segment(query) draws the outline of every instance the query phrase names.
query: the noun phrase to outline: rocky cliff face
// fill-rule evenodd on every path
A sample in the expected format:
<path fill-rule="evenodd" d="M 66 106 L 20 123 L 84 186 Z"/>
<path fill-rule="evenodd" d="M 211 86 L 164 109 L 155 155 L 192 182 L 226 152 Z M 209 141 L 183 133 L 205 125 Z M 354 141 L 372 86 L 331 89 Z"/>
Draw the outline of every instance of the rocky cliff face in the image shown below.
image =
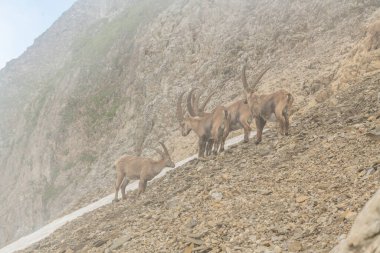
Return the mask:
<path fill-rule="evenodd" d="M 0 179 L 0 201 L 7 204 L 0 206 L 0 246 L 38 227 L 63 213 L 112 191 L 114 176 L 111 164 L 122 153 L 150 153 L 143 147 L 152 147 L 160 140 L 164 140 L 173 152 L 174 159 L 179 159 L 195 151 L 196 140 L 193 135 L 179 141 L 174 107 L 178 92 L 194 87 L 218 91 L 211 105 L 228 102 L 241 95 L 240 68 L 243 59 L 248 58 L 252 68 L 247 77 L 252 80 L 256 71 L 267 65 L 272 66 L 259 88 L 261 93 L 282 87 L 291 91 L 296 98 L 294 111 L 305 112 L 317 103 L 325 100 L 335 92 L 348 87 L 363 75 L 371 75 L 379 69 L 379 32 L 376 23 L 380 16 L 378 1 L 327 1 L 321 2 L 289 1 L 229 1 L 143 0 L 139 1 L 105 0 L 80 0 L 48 29 L 21 57 L 9 63 L 0 72 L 0 167 L 2 175 Z"/>

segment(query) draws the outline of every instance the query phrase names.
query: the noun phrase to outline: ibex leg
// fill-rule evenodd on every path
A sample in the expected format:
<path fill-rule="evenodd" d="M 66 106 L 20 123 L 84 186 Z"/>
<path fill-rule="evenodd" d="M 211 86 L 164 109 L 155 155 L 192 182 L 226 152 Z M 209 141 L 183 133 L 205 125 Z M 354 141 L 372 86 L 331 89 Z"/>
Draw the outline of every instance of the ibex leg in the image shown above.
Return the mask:
<path fill-rule="evenodd" d="M 126 196 L 125 191 L 127 184 L 128 186 L 129 180 L 125 177 L 122 183 L 121 188 L 122 199 L 126 199 Z"/>
<path fill-rule="evenodd" d="M 262 135 L 264 127 L 266 123 L 266 121 L 261 117 L 256 117 L 255 120 L 257 131 L 257 139 L 255 143 L 255 144 L 259 144 L 262 140 Z"/>
<path fill-rule="evenodd" d="M 116 202 L 118 201 L 118 194 L 120 187 L 121 184 L 125 176 L 125 174 L 118 172 L 117 171 L 117 176 L 115 186 L 115 196 L 113 201 Z"/>

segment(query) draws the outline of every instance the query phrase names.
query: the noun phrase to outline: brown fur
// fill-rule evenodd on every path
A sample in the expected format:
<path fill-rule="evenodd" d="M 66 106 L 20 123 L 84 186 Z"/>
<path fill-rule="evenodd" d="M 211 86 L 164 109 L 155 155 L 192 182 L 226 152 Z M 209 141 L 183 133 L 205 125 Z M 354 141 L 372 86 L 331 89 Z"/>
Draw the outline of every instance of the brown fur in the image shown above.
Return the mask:
<path fill-rule="evenodd" d="M 287 135 L 289 134 L 289 111 L 292 104 L 294 100 L 293 96 L 288 92 L 284 90 L 280 90 L 270 94 L 262 95 L 257 95 L 255 90 L 257 83 L 256 81 L 254 89 L 248 87 L 246 80 L 245 71 L 246 66 L 243 66 L 242 72 L 242 76 L 243 86 L 246 92 L 247 100 L 248 105 L 251 111 L 252 115 L 255 119 L 257 131 L 257 137 L 256 144 L 260 143 L 262 139 L 262 135 L 263 129 L 267 121 L 272 119 L 274 115 L 279 124 L 280 129 L 280 133 Z M 265 73 L 267 69 L 263 71 Z"/>
<path fill-rule="evenodd" d="M 238 130 L 242 128 L 244 129 L 244 142 L 248 142 L 249 140 L 249 136 L 251 129 L 250 125 L 252 121 L 252 115 L 248 105 L 245 99 L 243 99 L 235 102 L 226 107 L 227 110 L 230 116 L 230 125 L 229 132 Z M 228 134 L 229 133 L 224 137 L 227 138 Z"/>
<path fill-rule="evenodd" d="M 115 163 L 116 173 L 115 195 L 114 202 L 118 202 L 118 192 L 121 187 L 122 198 L 126 200 L 125 190 L 130 180 L 139 180 L 139 187 L 138 196 L 146 190 L 147 182 L 151 180 L 162 171 L 163 168 L 168 167 L 174 168 L 175 164 L 172 161 L 168 152 L 164 144 L 160 142 L 165 152 L 155 149 L 160 154 L 162 158 L 158 161 L 148 158 L 124 155 L 118 159 Z"/>
<path fill-rule="evenodd" d="M 223 106 L 217 106 L 211 113 L 201 117 L 197 116 L 191 109 L 189 112 L 190 115 L 183 116 L 182 105 L 182 99 L 184 92 L 179 96 L 177 103 L 177 118 L 179 122 L 181 129 L 182 136 L 187 136 L 192 129 L 196 133 L 199 138 L 198 145 L 198 157 L 203 158 L 205 154 L 206 148 L 206 143 L 211 140 L 214 147 L 214 153 L 222 144 L 222 139 L 223 133 L 225 128 L 228 127 L 227 123 L 226 118 L 228 114 Z M 191 108 L 191 99 L 188 99 L 188 104 L 190 103 Z"/>
<path fill-rule="evenodd" d="M 206 145 L 205 149 L 206 155 L 211 155 L 211 153 L 217 154 L 219 152 L 224 152 L 224 146 L 227 135 L 228 136 L 230 124 L 230 116 L 228 112 L 227 108 L 219 106 L 211 112 L 204 112 L 205 107 L 210 100 L 212 95 L 216 93 L 214 92 L 210 93 L 206 99 L 199 108 L 199 100 L 201 93 L 196 97 L 193 93 L 196 87 L 189 92 L 187 99 L 187 108 L 190 114 L 200 117 L 205 117 L 203 118 L 210 117 L 213 113 L 214 115 L 218 109 L 224 108 L 224 114 L 225 112 L 223 128 L 216 129 L 212 130 L 215 132 L 218 131 L 218 142 L 216 142 L 212 139 L 206 140 L 205 146 Z M 222 114 L 217 117 L 215 116 L 213 120 L 219 120 L 222 118 Z"/>
<path fill-rule="evenodd" d="M 224 149 L 224 143 L 229 134 L 230 131 L 234 131 L 243 128 L 244 130 L 244 142 L 249 142 L 249 136 L 251 129 L 250 125 L 253 119 L 248 105 L 245 98 L 237 101 L 225 106 L 228 114 L 229 120 L 228 126 L 230 126 L 226 130 L 223 135 L 223 139 L 222 144 L 223 142 L 221 153 Z M 205 102 L 200 108 L 198 105 L 199 101 L 195 98 L 192 102 L 192 108 L 188 108 L 188 110 L 192 110 L 196 112 L 198 116 L 204 116 L 209 114 L 208 112 L 204 112 Z M 194 96 L 191 95 L 194 89 L 189 93 L 188 99 L 190 99 Z M 206 101 L 207 103 L 211 97 L 209 96 Z M 210 93 L 213 94 L 215 93 Z"/>

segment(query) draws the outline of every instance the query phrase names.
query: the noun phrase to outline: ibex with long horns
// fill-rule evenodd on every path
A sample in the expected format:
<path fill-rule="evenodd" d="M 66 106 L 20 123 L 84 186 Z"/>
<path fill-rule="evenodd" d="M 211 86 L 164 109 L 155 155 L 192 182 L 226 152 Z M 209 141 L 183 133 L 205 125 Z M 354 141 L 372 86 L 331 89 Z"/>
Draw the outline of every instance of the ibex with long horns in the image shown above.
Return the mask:
<path fill-rule="evenodd" d="M 283 134 L 288 135 L 289 131 L 289 111 L 292 104 L 294 100 L 293 96 L 285 90 L 280 90 L 270 94 L 260 95 L 256 95 L 256 88 L 259 81 L 254 81 L 254 87 L 249 87 L 247 83 L 246 76 L 246 64 L 244 64 L 242 68 L 242 81 L 244 89 L 246 93 L 247 102 L 252 114 L 255 119 L 256 126 L 257 130 L 257 137 L 256 144 L 260 143 L 262 139 L 262 135 L 263 129 L 267 121 L 271 121 L 275 119 L 279 122 L 280 129 L 280 133 Z M 256 80 L 260 80 L 262 76 L 270 69 L 268 67 L 261 72 Z"/>
<path fill-rule="evenodd" d="M 200 117 L 209 117 L 213 114 L 215 110 L 211 112 L 204 112 L 204 110 L 207 104 L 210 100 L 212 96 L 216 92 L 211 92 L 207 97 L 205 101 L 203 102 L 201 106 L 199 106 L 200 96 L 201 98 L 202 93 L 200 93 L 196 96 L 193 91 L 197 90 L 197 88 L 193 88 L 189 93 L 187 99 L 187 108 L 190 115 L 194 115 Z M 205 148 L 206 155 L 211 155 L 213 149 L 213 153 L 216 154 L 219 152 L 223 152 L 224 150 L 224 146 L 225 140 L 229 132 L 229 124 L 225 124 L 225 125 L 224 129 L 219 130 L 224 132 L 222 133 L 220 132 L 221 137 L 219 137 L 219 140 L 216 144 L 213 139 L 209 139 L 206 141 Z M 229 122 L 229 115 L 227 115 L 227 119 Z"/>
<path fill-rule="evenodd" d="M 159 149 L 155 149 L 157 153 L 161 154 L 161 159 L 156 161 L 152 159 L 140 157 L 124 155 L 117 160 L 114 165 L 117 175 L 115 189 L 115 197 L 113 201 L 116 202 L 118 201 L 118 192 L 121 187 L 122 198 L 126 199 L 125 191 L 126 187 L 130 180 L 139 180 L 138 196 L 146 190 L 147 182 L 151 180 L 162 171 L 163 168 L 168 167 L 174 168 L 175 166 L 174 162 L 171 159 L 168 151 L 165 145 L 161 142 L 159 142 L 165 152 L 160 151 Z"/>
<path fill-rule="evenodd" d="M 241 99 L 224 106 L 226 109 L 230 118 L 228 131 L 225 131 L 223 143 L 227 137 L 229 132 L 241 129 L 242 127 L 244 130 L 244 142 L 249 142 L 249 136 L 251 129 L 250 125 L 253 119 L 250 109 L 245 99 Z M 211 97 L 209 96 L 200 108 L 198 105 L 199 101 L 196 96 L 194 96 L 193 103 L 193 109 L 197 114 L 199 116 L 207 115 L 208 113 L 204 111 L 205 106 Z M 191 93 L 195 90 L 193 89 Z M 189 94 L 189 96 L 191 95 L 193 94 Z"/>
<path fill-rule="evenodd" d="M 206 143 L 211 140 L 214 146 L 214 154 L 219 149 L 222 144 L 223 134 L 226 128 L 228 128 L 228 114 L 223 106 L 218 106 L 214 109 L 212 113 L 201 117 L 198 117 L 194 111 L 190 109 L 189 115 L 184 116 L 182 108 L 182 99 L 185 92 L 182 92 L 179 97 L 177 103 L 177 118 L 179 122 L 181 129 L 182 136 L 187 136 L 192 129 L 196 133 L 199 138 L 198 145 L 198 157 L 202 159 L 205 155 Z M 191 108 L 191 99 L 188 99 L 188 108 Z"/>

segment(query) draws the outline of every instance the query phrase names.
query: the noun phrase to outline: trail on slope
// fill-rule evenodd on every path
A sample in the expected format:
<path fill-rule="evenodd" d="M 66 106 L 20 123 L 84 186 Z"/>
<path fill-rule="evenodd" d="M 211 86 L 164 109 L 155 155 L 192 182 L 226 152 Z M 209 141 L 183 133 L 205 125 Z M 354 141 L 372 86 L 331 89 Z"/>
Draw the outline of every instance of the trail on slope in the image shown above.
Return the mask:
<path fill-rule="evenodd" d="M 114 197 L 114 194 L 111 194 L 97 201 L 75 211 L 69 214 L 55 220 L 34 232 L 28 235 L 23 237 L 12 243 L 0 249 L 0 253 L 10 253 L 19 250 L 21 250 L 45 238 L 64 225 L 69 222 L 87 213 L 95 210 L 98 208 L 111 203 Z M 233 145 L 242 141 L 243 139 L 243 134 L 230 139 L 226 141 L 226 147 Z M 176 163 L 175 169 L 176 169 L 195 159 L 198 155 L 194 155 L 187 158 Z M 138 185 L 138 181 L 134 181 L 127 186 L 126 191 L 131 191 L 137 189 Z M 172 168 L 166 168 L 158 175 L 157 175 L 153 181 L 164 176 L 167 172 L 173 170 Z M 251 132 L 250 138 L 255 137 L 255 132 Z"/>
<path fill-rule="evenodd" d="M 303 114 L 297 113 L 292 117 L 291 136 L 280 138 L 274 128 L 264 134 L 263 143 L 257 146 L 252 143 L 236 145 L 214 159 L 206 162 L 191 161 L 178 170 L 170 171 L 150 184 L 145 194 L 137 198 L 136 190 L 128 193 L 126 201 L 113 205 L 106 205 L 67 224 L 48 237 L 23 252 L 31 252 L 166 252 L 182 252 L 186 249 L 196 252 L 276 252 L 328 252 L 337 242 L 345 237 L 354 219 L 364 204 L 379 187 L 380 175 L 376 162 L 380 160 L 379 141 L 368 134 L 380 127 L 380 120 L 372 117 L 380 111 L 380 102 L 378 98 L 380 73 L 360 80 L 356 84 L 315 106 Z"/>

